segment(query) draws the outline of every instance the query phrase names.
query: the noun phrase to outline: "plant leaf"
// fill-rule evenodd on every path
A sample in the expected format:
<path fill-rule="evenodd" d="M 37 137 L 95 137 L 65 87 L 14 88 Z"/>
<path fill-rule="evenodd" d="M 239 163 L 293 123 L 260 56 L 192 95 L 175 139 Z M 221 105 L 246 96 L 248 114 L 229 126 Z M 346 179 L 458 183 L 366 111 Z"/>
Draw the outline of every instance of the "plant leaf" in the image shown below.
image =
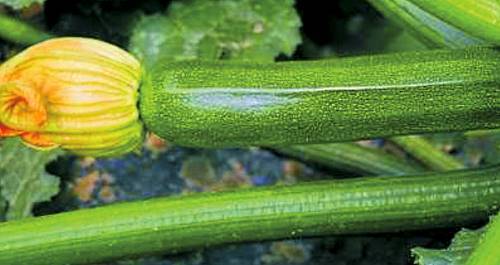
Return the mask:
<path fill-rule="evenodd" d="M 0 0 L 0 4 L 3 4 L 10 7 L 14 9 L 20 9 L 28 7 L 32 5 L 33 4 L 37 3 L 41 4 L 45 2 L 45 0 Z"/>
<path fill-rule="evenodd" d="M 56 177 L 45 172 L 45 165 L 63 152 L 59 150 L 45 151 L 43 152 L 34 150 L 23 145 L 19 139 L 15 138 L 2 140 L 0 150 L 0 195 L 7 203 L 7 209 L 6 216 L 7 220 L 18 219 L 26 217 L 31 215 L 31 211 L 35 203 L 49 200 L 53 196 L 59 192 L 59 179 Z"/>
<path fill-rule="evenodd" d="M 467 260 L 467 265 L 473 265 L 500 264 L 500 253 L 498 252 L 500 239 L 500 213 L 498 213 L 494 216 L 492 216 L 489 223 L 486 227 L 474 249 Z"/>
<path fill-rule="evenodd" d="M 463 229 L 456 234 L 450 245 L 447 249 L 430 249 L 418 247 L 412 249 L 412 255 L 414 255 L 416 259 L 416 264 L 421 265 L 464 265 L 476 245 L 479 241 L 481 236 L 484 233 L 485 229 L 484 227 L 476 230 Z"/>
<path fill-rule="evenodd" d="M 242 0 L 238 1 L 222 0 L 209 1 L 201 0 L 173 2 L 165 15 L 144 16 L 136 25 L 130 43 L 130 50 L 144 62 L 150 65 L 159 59 L 172 60 L 179 60 L 200 58 L 209 59 L 227 59 L 272 61 L 279 54 L 291 55 L 301 40 L 299 30 L 301 22 L 293 6 L 294 0 L 275 1 L 271 0 Z"/>

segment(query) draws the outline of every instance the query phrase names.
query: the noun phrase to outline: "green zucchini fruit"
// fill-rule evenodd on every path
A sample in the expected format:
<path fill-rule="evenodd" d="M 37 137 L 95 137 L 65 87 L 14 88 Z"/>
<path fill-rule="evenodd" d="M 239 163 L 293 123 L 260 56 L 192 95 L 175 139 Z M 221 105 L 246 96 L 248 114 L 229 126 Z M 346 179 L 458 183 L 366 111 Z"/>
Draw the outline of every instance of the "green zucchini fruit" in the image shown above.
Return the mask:
<path fill-rule="evenodd" d="M 492 128 L 500 128 L 500 52 L 494 49 L 482 48 L 470 48 L 462 50 L 440 50 L 338 59 L 334 60 L 267 63 L 220 61 L 209 62 L 205 61 L 167 62 L 157 64 L 144 78 L 140 95 L 140 112 L 147 128 L 165 139 L 181 145 L 203 147 L 232 147 L 258 145 L 266 146 L 334 142 L 398 135 Z"/>

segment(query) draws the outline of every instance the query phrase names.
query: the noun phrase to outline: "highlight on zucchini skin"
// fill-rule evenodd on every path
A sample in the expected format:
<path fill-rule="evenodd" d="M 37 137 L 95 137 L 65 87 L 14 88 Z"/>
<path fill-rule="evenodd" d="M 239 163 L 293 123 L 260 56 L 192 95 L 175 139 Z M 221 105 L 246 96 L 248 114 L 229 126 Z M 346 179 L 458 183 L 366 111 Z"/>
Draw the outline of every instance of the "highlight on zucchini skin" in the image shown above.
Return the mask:
<path fill-rule="evenodd" d="M 242 62 L 212 62 L 192 61 L 172 63 L 160 63 L 145 77 L 141 91 L 140 110 L 142 118 L 147 128 L 162 137 L 180 145 L 203 147 L 229 147 L 259 145 L 267 146 L 347 141 L 385 136 L 491 128 L 500 128 L 500 51 L 486 48 L 471 48 L 462 50 L 439 50 L 317 61 L 286 62 L 265 64 Z"/>
<path fill-rule="evenodd" d="M 444 227 L 459 226 L 485 219 L 500 206 L 500 167 L 486 168 L 407 176 L 371 177 L 302 183 L 296 185 L 241 189 L 215 193 L 201 193 L 176 197 L 152 199 L 146 201 L 130 202 L 4 223 L 0 223 L 0 264 L 32 265 L 91 264 L 120 258 L 158 253 L 172 253 L 219 244 L 323 235 L 392 232 Z"/>

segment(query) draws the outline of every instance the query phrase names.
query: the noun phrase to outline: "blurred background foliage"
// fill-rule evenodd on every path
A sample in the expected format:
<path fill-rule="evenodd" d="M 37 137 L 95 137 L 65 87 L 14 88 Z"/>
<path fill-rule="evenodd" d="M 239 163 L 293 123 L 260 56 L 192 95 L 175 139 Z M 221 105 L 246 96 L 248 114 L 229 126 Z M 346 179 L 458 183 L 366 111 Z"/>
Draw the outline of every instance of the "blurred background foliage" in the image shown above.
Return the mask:
<path fill-rule="evenodd" d="M 495 164 L 500 162 L 500 133 L 493 131 L 439 134 L 411 138 L 375 139 L 361 142 L 282 148 L 273 150 L 261 148 L 212 150 L 185 148 L 172 145 L 153 135 L 147 135 L 142 154 L 131 154 L 120 158 L 100 159 L 75 157 L 58 151 L 42 153 L 25 148 L 15 139 L 3 140 L 0 144 L 0 220 L 9 220 L 100 205 L 120 201 L 203 191 L 215 191 L 238 187 L 293 183 L 325 178 L 339 178 L 386 174 L 400 175 L 414 172 Z M 301 60 L 428 49 L 429 41 L 386 18 L 367 2 L 362 0 L 343 0 L 321 3 L 314 1 L 294 0 L 222 0 L 216 1 L 194 0 L 163 1 L 157 0 L 132 1 L 120 0 L 0 0 L 0 16 L 9 16 L 33 25 L 25 34 L 11 32 L 25 37 L 23 44 L 0 40 L 0 59 L 4 60 L 20 51 L 25 45 L 53 36 L 86 36 L 108 41 L 129 50 L 144 62 L 146 69 L 158 60 L 180 60 L 200 58 L 210 60 Z M 398 234 L 384 234 L 371 236 L 331 237 L 223 246 L 174 256 L 162 256 L 116 262 L 120 265 L 205 264 L 413 264 L 409 249 L 416 247 L 447 248 L 457 228 Z M 416 248 L 414 252 L 423 256 L 418 260 L 424 264 L 461 264 L 460 255 L 453 251 L 460 248 L 465 240 L 475 240 L 474 232 L 461 232 L 447 252 Z M 438 156 L 425 156 L 434 151 Z M 38 38 L 27 38 L 33 34 Z"/>

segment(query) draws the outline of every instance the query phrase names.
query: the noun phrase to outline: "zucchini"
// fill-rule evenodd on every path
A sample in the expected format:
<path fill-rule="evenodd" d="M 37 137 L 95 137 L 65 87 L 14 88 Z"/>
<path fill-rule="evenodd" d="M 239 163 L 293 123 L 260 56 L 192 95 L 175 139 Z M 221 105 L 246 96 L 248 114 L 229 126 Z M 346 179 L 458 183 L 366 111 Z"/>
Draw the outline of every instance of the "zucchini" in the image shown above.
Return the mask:
<path fill-rule="evenodd" d="M 392 232 L 463 225 L 485 219 L 500 206 L 500 166 L 487 168 L 408 176 L 373 177 L 311 182 L 290 186 L 275 186 L 243 189 L 216 193 L 203 193 L 119 204 L 3 223 L 0 223 L 0 265 L 50 265 L 99 263 L 115 259 L 160 253 L 171 253 L 226 243 L 339 234 L 358 234 L 384 232 Z"/>
<path fill-rule="evenodd" d="M 232 147 L 258 145 L 268 146 L 346 141 L 378 137 L 411 134 L 493 128 L 500 128 L 500 51 L 481 47 L 459 50 L 440 50 L 317 61 L 303 61 L 271 63 L 220 61 L 159 62 L 144 78 L 140 95 L 140 111 L 146 127 L 165 139 L 181 145 L 203 147 Z"/>

